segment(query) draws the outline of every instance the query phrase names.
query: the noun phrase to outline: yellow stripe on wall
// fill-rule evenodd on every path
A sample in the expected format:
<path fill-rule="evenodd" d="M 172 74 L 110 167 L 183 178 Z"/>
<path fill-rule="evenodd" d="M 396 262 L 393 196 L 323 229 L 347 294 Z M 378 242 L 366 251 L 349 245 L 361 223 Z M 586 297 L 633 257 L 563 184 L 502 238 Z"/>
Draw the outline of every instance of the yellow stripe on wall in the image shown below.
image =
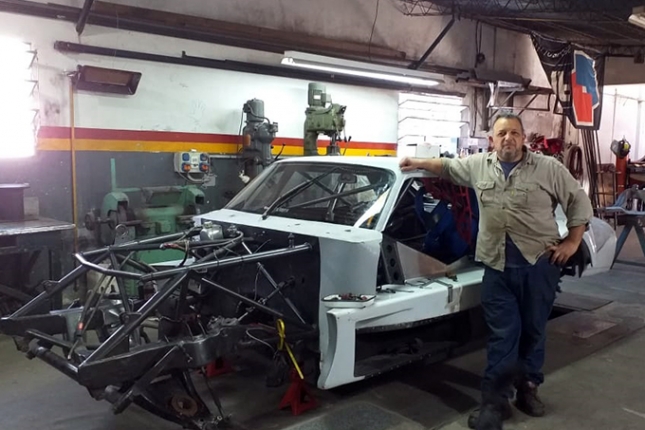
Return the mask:
<path fill-rule="evenodd" d="M 155 152 L 172 153 L 193 150 L 215 154 L 236 154 L 240 148 L 237 144 L 225 143 L 218 143 L 150 141 L 109 140 L 97 139 L 75 139 L 76 151 L 125 152 Z M 71 147 L 70 139 L 50 138 L 39 138 L 37 150 L 46 151 L 69 151 Z M 347 148 L 347 151 L 341 144 L 341 153 L 350 156 L 359 156 L 363 155 L 382 156 L 387 155 L 396 156 L 396 150 L 392 150 L 376 148 Z M 287 145 L 289 146 L 274 145 L 272 152 L 275 156 L 282 151 L 282 155 L 289 156 L 296 156 L 303 155 L 303 147 Z M 319 148 L 319 153 L 324 154 L 324 148 Z"/>

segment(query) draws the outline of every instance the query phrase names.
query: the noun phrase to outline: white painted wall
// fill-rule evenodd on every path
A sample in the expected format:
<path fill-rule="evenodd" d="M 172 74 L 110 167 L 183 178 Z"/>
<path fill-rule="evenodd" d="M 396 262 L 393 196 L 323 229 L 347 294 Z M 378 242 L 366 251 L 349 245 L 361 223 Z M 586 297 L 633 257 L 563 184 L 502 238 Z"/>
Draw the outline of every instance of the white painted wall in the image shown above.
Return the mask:
<path fill-rule="evenodd" d="M 17 37 L 32 43 L 38 51 L 39 75 L 43 125 L 69 126 L 69 86 L 65 74 L 75 69 L 77 64 L 85 64 L 137 71 L 143 74 L 137 94 L 128 97 L 108 95 L 80 94 L 76 95 L 76 126 L 115 129 L 177 131 L 188 132 L 238 134 L 243 103 L 253 97 L 265 100 L 265 114 L 273 121 L 279 122 L 280 137 L 301 137 L 307 98 L 307 81 L 234 72 L 94 56 L 65 55 L 53 49 L 54 40 L 76 41 L 74 26 L 70 23 L 0 13 L 0 35 Z M 397 142 L 397 92 L 336 85 L 326 85 L 335 102 L 349 105 L 346 115 L 348 135 L 359 141 Z M 84 43 L 179 56 L 183 48 L 190 55 L 217 58 L 248 58 L 268 60 L 269 55 L 197 42 L 181 41 L 164 37 L 106 29 L 95 30 L 82 38 Z"/>
<path fill-rule="evenodd" d="M 635 160 L 645 157 L 645 85 L 620 85 L 616 86 L 605 86 L 603 91 L 604 97 L 601 125 L 598 133 L 600 146 L 601 163 L 611 163 L 615 162 L 615 156 L 611 153 L 610 146 L 612 141 L 625 138 L 631 145 L 630 159 Z"/>
<path fill-rule="evenodd" d="M 232 72 L 100 57 L 64 55 L 53 50 L 53 41 L 59 40 L 180 57 L 182 50 L 193 56 L 274 64 L 279 64 L 281 55 L 87 25 L 82 37 L 77 36 L 72 23 L 8 14 L 0 14 L 0 34 L 18 37 L 33 43 L 39 53 L 42 125 L 69 126 L 69 92 L 66 74 L 80 64 L 94 65 L 143 72 L 143 77 L 136 95 L 128 97 L 79 94 L 76 98 L 76 127 L 238 134 L 242 104 L 253 97 L 265 100 L 266 116 L 279 123 L 280 137 L 301 137 L 307 98 L 307 81 Z M 215 3 L 209 0 L 192 0 L 184 2 L 165 0 L 119 0 L 115 2 L 230 21 L 368 43 L 376 10 L 376 0 L 329 0 L 325 2 L 286 0 L 219 0 Z M 397 142 L 397 92 L 328 84 L 327 87 L 335 102 L 347 105 L 347 133 L 356 141 Z M 407 52 L 410 59 L 419 58 L 448 21 L 446 17 L 410 17 L 403 14 L 394 0 L 380 0 L 378 14 L 372 39 L 374 43 Z M 548 85 L 529 39 L 514 33 L 484 27 L 482 33 L 482 50 L 488 59 L 481 67 L 512 71 L 533 79 L 534 85 Z M 471 69 L 476 56 L 474 22 L 463 20 L 457 23 L 427 60 L 432 64 Z M 83 0 L 57 0 L 56 3 L 81 7 Z"/>

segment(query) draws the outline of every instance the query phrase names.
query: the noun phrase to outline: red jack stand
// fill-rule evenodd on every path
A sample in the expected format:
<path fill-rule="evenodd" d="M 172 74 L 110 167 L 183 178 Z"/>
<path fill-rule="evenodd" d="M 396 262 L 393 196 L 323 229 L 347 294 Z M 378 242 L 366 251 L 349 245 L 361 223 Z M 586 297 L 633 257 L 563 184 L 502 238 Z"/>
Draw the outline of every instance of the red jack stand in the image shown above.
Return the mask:
<path fill-rule="evenodd" d="M 206 377 L 209 378 L 217 376 L 224 374 L 233 372 L 234 370 L 230 364 L 222 358 L 217 358 L 214 362 L 210 363 L 206 366 Z"/>
<path fill-rule="evenodd" d="M 292 369 L 291 374 L 291 383 L 280 403 L 279 409 L 281 410 L 290 406 L 294 417 L 313 408 L 317 407 L 317 402 L 310 389 L 307 385 L 304 380 L 301 379 L 296 371 Z"/>

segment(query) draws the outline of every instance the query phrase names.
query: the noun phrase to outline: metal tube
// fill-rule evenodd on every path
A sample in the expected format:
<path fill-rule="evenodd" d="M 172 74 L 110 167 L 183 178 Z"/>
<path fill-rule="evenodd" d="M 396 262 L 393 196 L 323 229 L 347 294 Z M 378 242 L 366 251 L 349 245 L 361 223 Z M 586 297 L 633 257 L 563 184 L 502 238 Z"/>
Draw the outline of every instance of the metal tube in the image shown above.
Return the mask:
<path fill-rule="evenodd" d="M 125 284 L 122 278 L 116 276 L 117 283 L 118 285 L 122 303 L 126 314 L 129 314 L 132 310 L 130 306 L 128 294 L 127 293 Z M 113 267 L 118 267 L 120 270 L 130 259 L 135 252 L 130 252 L 124 261 L 119 265 L 115 253 L 110 253 L 110 259 Z M 141 343 L 141 339 L 139 331 L 135 330 L 133 334 L 134 342 L 138 345 Z M 98 302 L 95 309 L 95 311 L 98 307 Z M 92 319 L 90 317 L 90 322 Z"/>
<path fill-rule="evenodd" d="M 119 254 L 114 254 L 118 260 L 122 262 L 125 261 L 125 265 L 126 265 L 143 272 L 155 272 L 158 270 L 153 267 L 145 263 L 127 258 Z"/>
<path fill-rule="evenodd" d="M 73 347 L 73 343 L 68 341 L 63 340 L 34 329 L 26 330 L 25 334 L 32 337 L 46 342 L 54 346 L 58 346 L 62 348 L 66 348 L 70 349 Z"/>
<path fill-rule="evenodd" d="M 59 293 L 86 273 L 89 269 L 84 266 L 78 266 L 58 281 L 57 285 L 53 288 L 42 292 L 32 300 L 19 309 L 9 317 L 12 318 L 30 315 L 35 310 L 48 298 Z M 107 256 L 107 252 L 104 252 L 99 260 L 101 260 Z"/>
<path fill-rule="evenodd" d="M 128 297 L 124 281 L 121 277 L 116 277 L 116 279 L 123 306 L 127 314 L 131 311 L 129 304 L 129 297 Z M 110 258 L 112 265 L 112 267 L 121 269 L 129 258 L 126 258 L 126 261 L 119 263 L 114 253 L 110 253 Z M 131 253 L 128 257 L 129 257 L 133 254 Z"/>
<path fill-rule="evenodd" d="M 115 245 L 81 253 L 85 258 L 89 257 L 100 254 L 100 253 L 105 251 L 120 252 L 128 252 L 132 246 L 145 245 L 168 242 L 197 234 L 201 228 L 194 228 L 185 232 L 169 234 L 167 235 L 127 242 L 119 245 Z M 154 248 L 146 248 L 150 250 Z"/>
<path fill-rule="evenodd" d="M 129 272 L 124 271 L 105 268 L 96 264 L 92 263 L 88 261 L 80 254 L 75 254 L 75 258 L 78 260 L 81 265 L 87 268 L 98 272 L 108 276 L 122 277 L 135 280 L 140 280 L 141 276 L 137 274 Z"/>
<path fill-rule="evenodd" d="M 246 256 L 233 257 L 226 259 L 201 263 L 183 267 L 170 269 L 153 273 L 142 275 L 140 279 L 144 282 L 167 278 L 173 275 L 190 271 L 206 270 L 209 269 L 227 267 L 243 263 L 250 263 L 260 261 L 266 259 L 295 254 L 311 250 L 312 246 L 307 243 L 301 245 L 258 253 Z"/>
<path fill-rule="evenodd" d="M 126 252 L 137 251 L 156 250 L 160 249 L 166 241 L 163 242 L 146 244 L 135 244 L 125 245 L 121 247 L 112 247 L 109 249 L 113 252 Z"/>
<path fill-rule="evenodd" d="M 335 199 L 361 193 L 362 192 L 371 190 L 387 184 L 385 183 L 376 183 L 374 184 L 368 185 L 354 189 L 338 193 L 333 195 L 310 200 L 302 203 L 296 204 L 289 206 L 289 209 L 292 209 L 309 206 L 324 202 Z"/>
<path fill-rule="evenodd" d="M 84 29 L 88 19 L 94 0 L 85 0 L 83 7 L 76 25 L 76 30 L 78 35 L 81 35 Z"/>
<path fill-rule="evenodd" d="M 44 347 L 39 346 L 29 350 L 36 357 L 40 359 L 74 380 L 78 382 L 78 368 L 63 358 Z"/>
<path fill-rule="evenodd" d="M 192 275 L 193 278 L 203 283 L 219 290 L 249 305 L 257 308 L 276 317 L 292 323 L 296 325 L 310 330 L 312 327 L 309 325 L 296 319 L 286 316 L 280 312 L 257 302 L 227 288 L 207 279 L 199 277 L 198 275 Z"/>
<path fill-rule="evenodd" d="M 88 363 L 104 358 L 120 343 L 124 340 L 146 320 L 152 312 L 156 310 L 162 302 L 166 300 L 187 277 L 187 273 L 181 273 L 167 283 L 163 288 L 158 291 L 140 308 L 136 314 L 131 314 L 133 318 L 114 332 L 107 340 L 83 362 Z"/>
<path fill-rule="evenodd" d="M 418 69 L 424 63 L 427 58 L 444 38 L 455 23 L 455 19 L 453 16 L 452 18 L 442 31 L 433 42 L 418 61 L 411 63 L 409 67 L 411 69 Z"/>
<path fill-rule="evenodd" d="M 291 310 L 302 323 L 306 323 L 304 319 L 300 314 L 298 310 L 291 300 L 283 295 L 280 288 L 276 282 L 271 276 L 262 263 L 258 262 L 257 265 L 258 268 L 268 281 L 275 290 L 267 296 L 267 302 L 276 294 L 280 295 L 281 297 L 289 307 Z"/>

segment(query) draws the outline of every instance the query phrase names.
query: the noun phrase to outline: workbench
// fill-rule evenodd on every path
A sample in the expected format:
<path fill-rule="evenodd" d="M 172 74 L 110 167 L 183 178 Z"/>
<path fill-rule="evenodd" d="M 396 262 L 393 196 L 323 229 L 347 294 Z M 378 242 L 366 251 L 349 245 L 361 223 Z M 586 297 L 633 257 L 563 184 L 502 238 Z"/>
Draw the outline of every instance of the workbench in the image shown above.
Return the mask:
<path fill-rule="evenodd" d="M 46 255 L 48 266 L 48 279 L 57 281 L 74 267 L 72 257 L 74 224 L 47 218 L 39 218 L 33 220 L 11 221 L 0 221 L 0 259 L 10 255 L 19 256 L 20 263 L 15 267 L 4 267 L 5 271 L 13 274 L 13 281 L 10 286 L 0 284 L 0 299 L 9 297 L 14 301 L 24 303 L 39 292 L 34 290 L 38 285 L 30 285 L 30 276 L 41 255 Z M 56 298 L 52 304 L 53 308 L 60 308 L 62 304 L 62 296 Z"/>

